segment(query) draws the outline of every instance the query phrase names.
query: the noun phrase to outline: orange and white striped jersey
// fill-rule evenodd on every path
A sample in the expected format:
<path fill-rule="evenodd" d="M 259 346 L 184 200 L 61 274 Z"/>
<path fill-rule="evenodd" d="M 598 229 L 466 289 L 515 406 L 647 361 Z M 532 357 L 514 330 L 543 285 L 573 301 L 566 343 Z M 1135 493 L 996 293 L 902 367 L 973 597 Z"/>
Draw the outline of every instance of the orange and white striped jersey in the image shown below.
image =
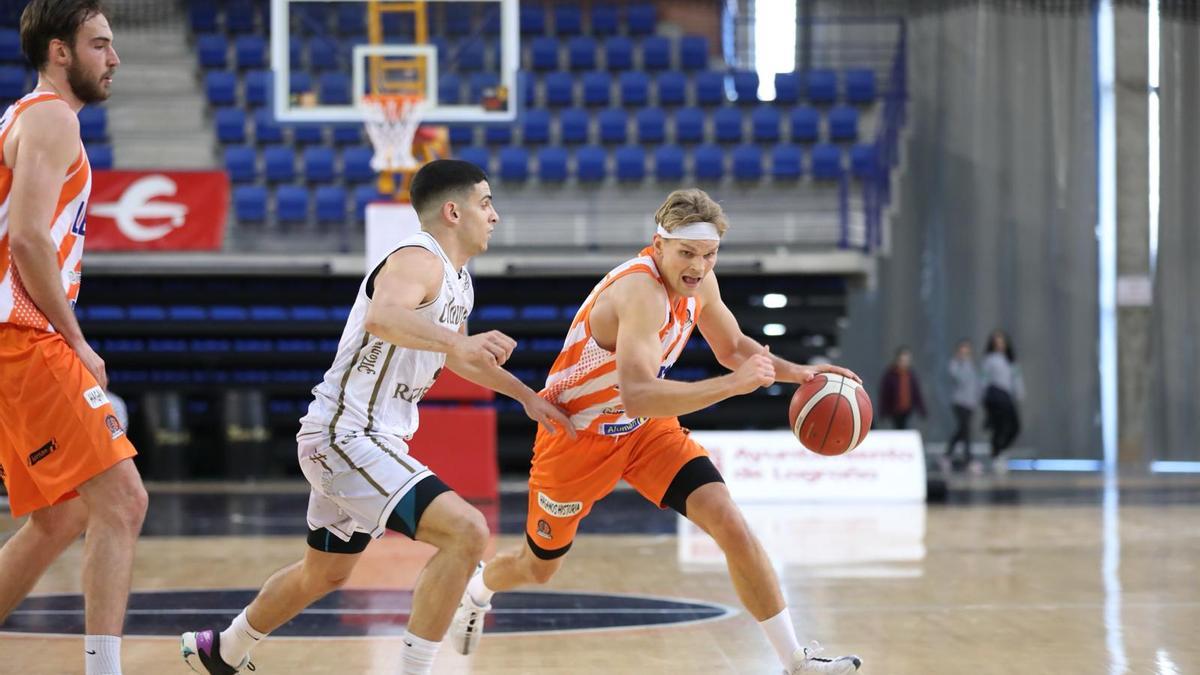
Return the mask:
<path fill-rule="evenodd" d="M 652 247 L 645 247 L 637 257 L 623 263 L 608 273 L 593 289 L 573 320 L 562 350 L 554 362 L 541 395 L 564 409 L 577 429 L 608 436 L 619 436 L 632 432 L 648 419 L 627 417 L 618 389 L 616 354 L 601 347 L 592 336 L 589 320 L 592 309 L 602 292 L 619 279 L 631 274 L 648 274 L 660 283 L 664 284 L 652 255 Z M 701 308 L 698 298 L 682 297 L 664 302 L 664 322 L 659 331 L 662 354 L 658 377 L 663 377 L 680 355 L 697 321 Z"/>
<path fill-rule="evenodd" d="M 18 117 L 31 106 L 48 101 L 63 100 L 58 95 L 50 92 L 32 92 L 9 107 L 0 118 L 0 323 L 9 323 L 54 332 L 54 328 L 30 298 L 12 261 L 9 245 L 9 214 L 13 181 L 13 170 L 4 164 L 3 144 Z M 64 294 L 73 307 L 79 293 L 81 279 L 86 217 L 86 207 L 91 188 L 91 172 L 89 162 L 81 140 L 79 155 L 72 163 L 64 176 L 52 220 L 47 224 L 53 241 L 57 249 L 57 257 Z"/>

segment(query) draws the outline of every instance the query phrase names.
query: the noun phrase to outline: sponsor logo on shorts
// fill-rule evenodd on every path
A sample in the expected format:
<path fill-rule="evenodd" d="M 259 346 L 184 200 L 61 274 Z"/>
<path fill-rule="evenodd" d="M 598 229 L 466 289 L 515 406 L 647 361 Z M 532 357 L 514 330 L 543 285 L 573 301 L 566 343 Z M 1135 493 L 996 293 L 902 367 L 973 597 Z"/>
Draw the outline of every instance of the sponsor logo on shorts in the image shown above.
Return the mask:
<path fill-rule="evenodd" d="M 552 532 L 549 523 L 543 519 L 539 519 L 537 525 L 537 534 L 541 537 L 548 540 L 552 540 Z"/>
<path fill-rule="evenodd" d="M 31 453 L 28 458 L 29 466 L 33 466 L 56 450 L 57 450 L 56 439 L 50 439 L 49 441 L 39 448 Z"/>
<path fill-rule="evenodd" d="M 112 439 L 115 439 L 123 435 L 125 432 L 119 421 L 115 416 L 110 414 L 105 417 L 105 423 L 110 433 Z"/>
<path fill-rule="evenodd" d="M 552 516 L 560 518 L 567 518 L 579 514 L 582 509 L 582 502 L 578 501 L 568 502 L 558 502 L 551 499 L 541 492 L 538 492 L 538 503 L 541 509 Z"/>
<path fill-rule="evenodd" d="M 606 423 L 601 425 L 601 433 L 604 435 L 616 435 L 628 433 L 640 427 L 648 418 L 638 418 L 624 423 Z"/>
<path fill-rule="evenodd" d="M 101 386 L 95 386 L 85 391 L 83 394 L 84 399 L 92 409 L 96 409 L 110 402 Z"/>

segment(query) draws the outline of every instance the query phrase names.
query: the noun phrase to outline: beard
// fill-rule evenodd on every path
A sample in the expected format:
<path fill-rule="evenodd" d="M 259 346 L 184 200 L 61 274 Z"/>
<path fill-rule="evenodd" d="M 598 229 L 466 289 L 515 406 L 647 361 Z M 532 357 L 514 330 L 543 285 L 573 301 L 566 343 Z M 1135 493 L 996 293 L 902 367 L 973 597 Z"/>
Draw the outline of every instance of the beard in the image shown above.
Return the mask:
<path fill-rule="evenodd" d="M 85 104 L 91 104 L 107 100 L 109 93 L 102 85 L 98 78 L 91 78 L 79 64 L 79 59 L 73 59 L 71 64 L 67 67 L 66 71 L 68 82 L 74 96 Z M 106 72 L 106 76 L 110 74 Z"/>

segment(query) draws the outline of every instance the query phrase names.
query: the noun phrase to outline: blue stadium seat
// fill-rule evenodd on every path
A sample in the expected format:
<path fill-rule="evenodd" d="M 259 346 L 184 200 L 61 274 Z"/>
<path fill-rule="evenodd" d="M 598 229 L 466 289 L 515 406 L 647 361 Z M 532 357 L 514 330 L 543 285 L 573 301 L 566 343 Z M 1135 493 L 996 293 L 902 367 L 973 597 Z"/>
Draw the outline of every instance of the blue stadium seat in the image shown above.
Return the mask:
<path fill-rule="evenodd" d="M 548 110 L 540 108 L 526 110 L 522 123 L 522 142 L 526 144 L 540 144 L 549 142 L 550 115 Z"/>
<path fill-rule="evenodd" d="M 820 116 L 816 110 L 806 105 L 792 110 L 790 117 L 790 137 L 793 142 L 811 143 L 818 140 Z"/>
<path fill-rule="evenodd" d="M 275 201 L 276 217 L 280 223 L 299 223 L 307 221 L 309 206 L 309 192 L 306 188 L 292 185 L 285 185 L 277 187 L 275 195 Z"/>
<path fill-rule="evenodd" d="M 317 188 L 315 192 L 316 212 L 316 220 L 321 223 L 343 223 L 346 219 L 346 192 L 342 187 L 333 185 L 324 185 Z"/>
<path fill-rule="evenodd" d="M 335 159 L 333 149 L 327 146 L 313 146 L 305 149 L 303 153 L 304 173 L 305 180 L 310 183 L 325 183 L 332 182 L 334 178 L 334 163 Z"/>
<path fill-rule="evenodd" d="M 605 42 L 606 68 L 611 71 L 619 71 L 628 70 L 633 67 L 633 42 L 625 36 L 611 36 Z"/>
<path fill-rule="evenodd" d="M 657 97 L 658 105 L 665 107 L 683 105 L 686 97 L 686 76 L 680 71 L 666 71 L 659 74 L 656 79 L 657 87 Z"/>
<path fill-rule="evenodd" d="M 256 35 L 244 35 L 238 37 L 235 42 L 235 50 L 237 67 L 241 70 L 254 69 L 260 69 L 266 67 L 266 43 L 263 37 Z"/>
<path fill-rule="evenodd" d="M 324 143 L 324 129 L 323 125 L 315 123 L 299 123 L 291 125 L 293 142 L 299 145 L 307 145 Z"/>
<path fill-rule="evenodd" d="M 313 322 L 323 322 L 328 321 L 328 314 L 324 307 L 318 306 L 293 306 L 289 308 L 290 319 L 294 321 Z"/>
<path fill-rule="evenodd" d="M 598 146 L 590 145 L 579 149 L 576 154 L 576 175 L 578 180 L 582 182 L 594 182 L 604 180 L 607 174 L 606 165 L 606 155 L 604 149 Z"/>
<path fill-rule="evenodd" d="M 211 0 L 193 0 L 189 3 L 188 14 L 193 33 L 212 33 L 218 30 L 218 10 L 215 2 Z"/>
<path fill-rule="evenodd" d="M 792 72 L 788 73 L 776 73 L 774 79 L 776 94 L 775 103 L 791 105 L 796 103 L 799 99 L 799 77 L 797 73 Z"/>
<path fill-rule="evenodd" d="M 155 305 L 130 305 L 128 312 L 128 316 L 130 320 L 137 321 L 153 321 L 160 322 L 166 320 L 166 312 L 163 307 Z"/>
<path fill-rule="evenodd" d="M 445 32 L 451 35 L 468 35 L 473 32 L 472 19 L 473 12 L 478 11 L 474 7 L 464 4 L 445 3 Z"/>
<path fill-rule="evenodd" d="M 758 103 L 758 97 L 759 77 L 757 72 L 753 71 L 736 71 L 733 75 L 733 82 L 738 104 L 741 105 L 749 105 Z"/>
<path fill-rule="evenodd" d="M 23 66 L 0 66 L 0 100 L 15 100 L 20 98 L 27 93 L 27 74 Z"/>
<path fill-rule="evenodd" d="M 651 36 L 643 39 L 642 44 L 642 70 L 652 71 L 663 70 L 670 68 L 670 39 L 660 36 Z"/>
<path fill-rule="evenodd" d="M 490 124 L 485 126 L 484 137 L 486 145 L 507 145 L 512 143 L 513 135 L 513 131 L 511 126 L 507 124 Z"/>
<path fill-rule="evenodd" d="M 225 167 L 231 181 L 238 183 L 254 182 L 257 178 L 256 162 L 257 156 L 254 148 L 249 146 L 232 146 L 226 148 L 224 152 Z"/>
<path fill-rule="evenodd" d="M 646 74 L 640 71 L 628 71 L 620 74 L 620 88 L 623 105 L 627 107 L 640 107 L 646 105 L 648 100 L 649 80 Z"/>
<path fill-rule="evenodd" d="M 92 105 L 87 105 L 78 112 L 81 139 L 85 142 L 104 140 L 107 136 L 107 110 L 103 107 Z"/>
<path fill-rule="evenodd" d="M 815 69 L 807 72 L 805 79 L 806 95 L 809 102 L 826 104 L 836 102 L 837 94 L 837 76 L 833 70 L 825 69 Z"/>
<path fill-rule="evenodd" d="M 583 36 L 574 36 L 568 42 L 568 58 L 569 68 L 574 71 L 591 70 L 596 67 L 596 56 L 597 46 L 594 38 Z"/>
<path fill-rule="evenodd" d="M 811 153 L 811 172 L 814 178 L 822 180 L 829 180 L 841 178 L 843 172 L 841 150 L 836 146 L 824 143 L 813 145 Z"/>
<path fill-rule="evenodd" d="M 520 27 L 520 31 L 523 36 L 528 35 L 542 35 L 546 33 L 545 18 L 545 11 L 543 7 L 526 3 L 521 6 L 519 11 Z"/>
<path fill-rule="evenodd" d="M 197 49 L 200 66 L 205 69 L 225 69 L 227 65 L 228 41 L 224 35 L 212 34 L 204 34 L 197 37 Z"/>
<path fill-rule="evenodd" d="M 477 309 L 473 316 L 483 321 L 508 321 L 517 319 L 517 312 L 516 308 L 510 305 L 485 305 Z"/>
<path fill-rule="evenodd" d="M 484 9 L 483 24 L 484 33 L 489 36 L 496 36 L 500 35 L 501 29 L 501 16 L 498 4 L 494 7 L 488 7 Z"/>
<path fill-rule="evenodd" d="M 255 131 L 255 140 L 258 145 L 280 143 L 283 141 L 283 134 L 281 126 L 275 121 L 273 112 L 269 107 L 258 110 L 254 115 Z"/>
<path fill-rule="evenodd" d="M 308 43 L 309 67 L 316 71 L 335 70 L 339 68 L 338 57 L 338 44 L 334 38 L 322 35 L 310 39 Z"/>
<path fill-rule="evenodd" d="M 608 108 L 598 112 L 597 119 L 600 141 L 607 144 L 621 144 L 626 143 L 628 114 L 623 108 Z"/>
<path fill-rule="evenodd" d="M 600 71 L 586 72 L 582 77 L 583 103 L 588 106 L 607 106 L 610 102 L 612 83 L 608 73 Z"/>
<path fill-rule="evenodd" d="M 724 143 L 733 143 L 740 142 L 742 138 L 742 114 L 739 109 L 727 106 L 717 109 L 713 114 L 713 119 L 716 141 Z"/>
<path fill-rule="evenodd" d="M 704 113 L 699 107 L 684 107 L 675 112 L 675 143 L 694 143 L 702 141 L 704 137 Z"/>
<path fill-rule="evenodd" d="M 335 72 L 328 72 L 320 75 L 319 80 L 319 99 L 322 104 L 339 105 L 346 105 L 351 103 L 351 85 L 349 77 L 345 73 Z"/>
<path fill-rule="evenodd" d="M 655 32 L 657 19 L 655 6 L 651 4 L 641 4 L 630 6 L 627 11 L 627 23 L 630 34 L 637 35 L 647 35 Z"/>
<path fill-rule="evenodd" d="M 244 98 L 247 105 L 254 107 L 261 107 L 267 105 L 272 99 L 273 77 L 272 70 L 251 70 L 244 76 Z"/>
<path fill-rule="evenodd" d="M 542 147 L 538 152 L 538 171 L 539 179 L 543 182 L 561 182 L 566 181 L 568 156 L 567 151 L 563 148 L 555 146 Z"/>
<path fill-rule="evenodd" d="M 499 84 L 499 77 L 494 73 L 486 72 L 480 73 L 472 73 L 469 81 L 470 103 L 477 103 L 481 101 L 485 90 L 496 88 Z"/>
<path fill-rule="evenodd" d="M 286 309 L 282 306 L 270 305 L 258 305 L 249 307 L 249 319 L 252 321 L 286 321 L 288 317 Z"/>
<path fill-rule="evenodd" d="M 850 151 L 851 168 L 854 176 L 860 179 L 868 179 L 874 177 L 877 172 L 877 156 L 874 144 L 859 144 L 852 147 Z"/>
<path fill-rule="evenodd" d="M 375 201 L 384 200 L 384 195 L 380 194 L 376 186 L 373 183 L 368 185 L 361 185 L 353 189 L 355 216 L 357 222 L 363 222 L 365 219 L 365 210 L 368 204 Z M 340 318 L 348 315 L 348 311 L 342 312 L 335 308 L 331 308 L 330 315 L 330 320 L 345 320 L 343 319 L 337 319 L 333 316 L 336 312 Z"/>
<path fill-rule="evenodd" d="M 650 143 L 655 144 L 662 143 L 665 138 L 666 113 L 660 108 L 653 107 L 639 109 L 635 115 L 639 143 Z"/>
<path fill-rule="evenodd" d="M 559 311 L 557 306 L 553 305 L 528 305 L 520 308 L 518 315 L 518 319 L 529 321 L 550 321 L 559 319 Z"/>
<path fill-rule="evenodd" d="M 794 144 L 779 144 L 772 149 L 772 176 L 777 180 L 789 180 L 799 178 L 802 174 L 802 153 L 800 147 Z"/>
<path fill-rule="evenodd" d="M 845 72 L 845 100 L 854 104 L 870 104 L 876 99 L 876 80 L 874 71 L 867 69 L 850 69 Z"/>
<path fill-rule="evenodd" d="M 342 2 L 336 4 L 335 26 L 338 33 L 342 35 L 357 35 L 366 33 L 366 4 L 357 2 Z"/>
<path fill-rule="evenodd" d="M 94 170 L 105 170 L 113 168 L 113 151 L 110 145 L 96 143 L 85 147 L 86 152 L 88 156 L 90 166 Z"/>
<path fill-rule="evenodd" d="M 770 105 L 761 105 L 751 113 L 751 119 L 754 140 L 761 143 L 778 141 L 780 136 L 780 114 L 777 107 Z"/>
<path fill-rule="evenodd" d="M 553 72 L 546 75 L 543 81 L 545 89 L 544 98 L 546 105 L 556 107 L 567 106 L 573 104 L 573 91 L 574 79 L 569 73 L 561 72 Z"/>
<path fill-rule="evenodd" d="M 616 166 L 616 176 L 619 181 L 642 181 L 645 177 L 645 151 L 638 145 L 627 145 L 616 149 L 614 154 Z"/>
<path fill-rule="evenodd" d="M 529 175 L 528 162 L 529 158 L 528 151 L 522 146 L 510 146 L 499 149 L 499 171 L 501 179 L 505 181 L 520 182 L 526 181 Z"/>
<path fill-rule="evenodd" d="M 354 145 L 362 142 L 362 128 L 357 124 L 338 124 L 333 126 L 331 130 L 331 140 L 336 145 Z"/>
<path fill-rule="evenodd" d="M 485 59 L 485 46 L 483 42 L 479 40 L 470 40 L 460 45 L 456 53 L 457 58 L 456 64 L 459 69 L 465 71 L 478 71 L 484 69 Z"/>
<path fill-rule="evenodd" d="M 743 144 L 734 148 L 731 154 L 734 179 L 748 181 L 756 181 L 762 178 L 762 154 L 760 148 L 753 144 Z"/>
<path fill-rule="evenodd" d="M 485 148 L 474 146 L 470 147 L 464 147 L 456 152 L 457 158 L 466 161 L 470 162 L 487 172 L 489 171 L 490 152 Z"/>
<path fill-rule="evenodd" d="M 239 108 L 221 108 L 216 111 L 215 116 L 217 138 L 220 143 L 231 144 L 237 144 L 244 143 L 246 138 L 245 128 L 246 124 L 245 112 Z"/>
<path fill-rule="evenodd" d="M 226 5 L 225 16 L 226 30 L 231 33 L 250 33 L 255 31 L 256 7 L 250 0 L 233 0 Z"/>
<path fill-rule="evenodd" d="M 615 35 L 618 31 L 618 16 L 617 7 L 613 5 L 602 3 L 591 3 L 591 34 L 598 36 L 606 36 Z"/>
<path fill-rule="evenodd" d="M 725 98 L 724 85 L 724 74 L 712 71 L 703 71 L 696 74 L 694 80 L 696 104 L 705 106 L 718 105 L 724 102 Z"/>
<path fill-rule="evenodd" d="M 679 145 L 660 145 L 655 150 L 654 158 L 656 179 L 660 181 L 675 181 L 682 180 L 684 172 L 684 151 Z"/>
<path fill-rule="evenodd" d="M 208 311 L 204 307 L 192 305 L 177 305 L 166 307 L 167 319 L 171 321 L 204 321 L 208 320 Z"/>
<path fill-rule="evenodd" d="M 686 71 L 705 70 L 708 65 L 708 41 L 706 37 L 697 35 L 684 35 L 679 42 L 679 63 L 681 69 Z"/>
<path fill-rule="evenodd" d="M 374 153 L 372 148 L 368 146 L 352 146 L 344 149 L 342 153 L 343 176 L 346 181 L 352 183 L 360 183 L 374 180 L 375 173 L 370 164 Z"/>
<path fill-rule="evenodd" d="M 460 103 L 461 97 L 461 81 L 457 75 L 450 73 L 443 74 L 439 73 L 438 90 L 438 101 L 439 105 L 454 104 Z"/>
<path fill-rule="evenodd" d="M 292 148 L 287 146 L 273 146 L 264 149 L 263 153 L 266 179 L 270 182 L 289 182 L 295 179 L 295 154 Z"/>
<path fill-rule="evenodd" d="M 124 307 L 115 305 L 93 305 L 88 308 L 87 316 L 94 321 L 124 321 L 128 317 Z M 77 311 L 81 308 L 77 306 Z"/>
<path fill-rule="evenodd" d="M 296 22 L 295 33 L 319 35 L 328 32 L 329 7 L 322 3 L 299 3 L 291 6 L 290 15 Z"/>
<path fill-rule="evenodd" d="M 292 94 L 301 94 L 312 90 L 312 80 L 310 74 L 303 72 L 293 71 L 289 73 L 289 92 Z"/>
<path fill-rule="evenodd" d="M 697 179 L 706 180 L 720 180 L 724 175 L 724 154 L 719 146 L 711 144 L 705 144 L 696 147 L 693 153 L 693 173 Z"/>
<path fill-rule="evenodd" d="M 236 103 L 236 76 L 233 72 L 221 71 L 209 71 L 205 76 L 205 92 L 210 105 L 219 107 L 232 105 Z M 0 87 L 0 98 L 7 98 L 4 88 Z"/>
<path fill-rule="evenodd" d="M 266 212 L 267 192 L 266 188 L 256 185 L 241 185 L 233 187 L 233 197 L 235 213 L 238 221 L 242 223 L 251 222 L 262 222 L 266 220 Z"/>
<path fill-rule="evenodd" d="M 215 321 L 228 321 L 241 322 L 249 320 L 249 314 L 245 307 L 235 306 L 216 305 L 211 308 L 210 313 L 211 319 Z"/>
<path fill-rule="evenodd" d="M 536 71 L 554 71 L 559 69 L 559 42 L 557 38 L 551 37 L 538 37 L 533 40 L 530 48 L 532 69 Z"/>
<path fill-rule="evenodd" d="M 450 125 L 448 129 L 449 139 L 452 147 L 471 145 L 475 143 L 475 126 L 468 124 L 457 124 Z"/>
<path fill-rule="evenodd" d="M 858 136 L 858 111 L 854 108 L 847 106 L 837 106 L 830 110 L 827 117 L 828 127 L 828 138 L 835 141 L 849 141 L 856 140 Z"/>
<path fill-rule="evenodd" d="M 556 5 L 554 9 L 555 28 L 555 34 L 563 36 L 569 36 L 581 34 L 582 24 L 582 14 L 580 8 L 573 4 L 564 3 Z"/>
<path fill-rule="evenodd" d="M 560 139 L 562 143 L 567 144 L 585 143 L 588 141 L 589 119 L 587 112 L 580 108 L 569 108 L 561 112 L 559 116 L 560 132 Z"/>

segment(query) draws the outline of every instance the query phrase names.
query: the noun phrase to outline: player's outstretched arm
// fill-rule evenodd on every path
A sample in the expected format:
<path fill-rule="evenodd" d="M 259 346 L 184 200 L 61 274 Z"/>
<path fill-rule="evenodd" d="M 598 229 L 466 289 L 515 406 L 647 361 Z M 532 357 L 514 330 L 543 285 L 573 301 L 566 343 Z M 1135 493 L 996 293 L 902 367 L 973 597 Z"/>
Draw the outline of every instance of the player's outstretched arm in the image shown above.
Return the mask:
<path fill-rule="evenodd" d="M 469 337 L 423 318 L 416 313 L 416 308 L 435 299 L 440 291 L 444 272 L 443 263 L 435 254 L 421 247 L 409 246 L 393 252 L 375 278 L 372 299 L 365 320 L 365 327 L 368 332 L 400 347 L 453 354 L 462 361 L 480 365 L 505 363 L 516 342 L 499 332 L 493 331 Z"/>
<path fill-rule="evenodd" d="M 736 371 L 748 359 L 756 355 L 768 353 L 766 347 L 743 333 L 735 317 L 721 299 L 718 282 L 715 274 L 709 274 L 702 283 L 700 294 L 702 310 L 696 324 L 720 364 L 731 371 Z M 846 376 L 860 382 L 860 378 L 850 370 L 832 365 L 804 366 L 770 354 L 777 381 L 801 384 L 808 381 L 818 372 L 830 372 Z"/>
<path fill-rule="evenodd" d="M 771 383 L 774 375 L 769 359 L 764 356 L 748 359 L 744 367 L 730 374 L 694 382 L 680 382 L 658 378 L 662 355 L 662 347 L 658 334 L 663 318 L 664 292 L 659 284 L 648 276 L 638 274 L 620 279 L 610 287 L 618 320 L 616 352 L 618 383 L 627 414 L 634 417 L 672 417 L 697 411 L 732 396 L 748 393 Z"/>
<path fill-rule="evenodd" d="M 448 354 L 446 364 L 451 371 L 469 381 L 509 397 L 521 403 L 529 417 L 543 426 L 552 434 L 563 430 L 572 438 L 576 437 L 574 428 L 566 414 L 555 405 L 544 399 L 514 376 L 498 365 L 492 364 L 479 365 L 465 361 L 452 354 Z"/>

